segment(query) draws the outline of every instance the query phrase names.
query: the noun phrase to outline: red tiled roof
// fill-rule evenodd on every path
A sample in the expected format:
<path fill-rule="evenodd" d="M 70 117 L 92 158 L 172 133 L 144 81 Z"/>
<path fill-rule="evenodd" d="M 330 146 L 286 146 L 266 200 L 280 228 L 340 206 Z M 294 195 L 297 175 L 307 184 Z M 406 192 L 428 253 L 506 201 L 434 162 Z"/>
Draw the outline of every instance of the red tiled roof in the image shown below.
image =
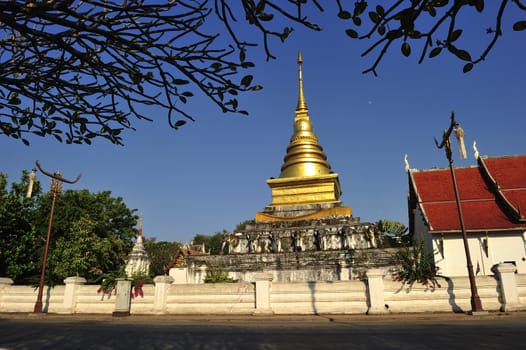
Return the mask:
<path fill-rule="evenodd" d="M 181 266 L 179 265 L 184 264 L 186 257 L 191 256 L 200 256 L 209 255 L 201 251 L 193 250 L 186 247 L 182 247 L 178 252 L 171 263 L 168 268 L 168 270 L 171 268 Z"/>
<path fill-rule="evenodd" d="M 526 216 L 526 156 L 514 156 L 516 157 L 480 158 L 479 166 L 456 168 L 455 173 L 465 227 L 467 231 L 481 231 L 526 229 L 526 220 L 522 221 L 517 213 L 522 209 L 523 216 Z M 460 231 L 460 225 L 450 168 L 445 169 L 417 170 L 410 170 L 410 181 L 411 193 L 409 201 L 410 210 L 419 206 L 429 227 L 430 232 L 437 232 Z M 495 181 L 499 185 L 499 189 L 494 185 Z"/>
<path fill-rule="evenodd" d="M 484 157 L 480 158 L 481 166 L 487 175 L 488 179 L 493 185 L 504 203 L 517 219 L 521 220 L 526 220 L 526 156 L 516 156 L 493 158 Z"/>

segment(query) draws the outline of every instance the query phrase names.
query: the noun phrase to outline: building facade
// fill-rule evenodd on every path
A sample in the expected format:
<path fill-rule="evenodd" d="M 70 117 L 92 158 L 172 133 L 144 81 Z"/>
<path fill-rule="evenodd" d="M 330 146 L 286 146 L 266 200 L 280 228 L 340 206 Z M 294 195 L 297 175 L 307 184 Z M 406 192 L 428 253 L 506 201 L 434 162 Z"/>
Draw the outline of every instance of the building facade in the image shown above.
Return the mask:
<path fill-rule="evenodd" d="M 514 265 L 518 273 L 526 273 L 526 155 L 494 157 L 480 156 L 476 151 L 477 166 L 454 168 L 463 218 L 473 268 L 476 275 L 495 275 L 495 266 L 500 263 L 509 263 Z M 415 239 L 423 239 L 429 252 L 433 252 L 434 260 L 440 274 L 447 276 L 464 276 L 468 274 L 466 256 L 450 169 L 434 169 L 422 170 L 408 169 L 409 181 L 409 228 Z"/>

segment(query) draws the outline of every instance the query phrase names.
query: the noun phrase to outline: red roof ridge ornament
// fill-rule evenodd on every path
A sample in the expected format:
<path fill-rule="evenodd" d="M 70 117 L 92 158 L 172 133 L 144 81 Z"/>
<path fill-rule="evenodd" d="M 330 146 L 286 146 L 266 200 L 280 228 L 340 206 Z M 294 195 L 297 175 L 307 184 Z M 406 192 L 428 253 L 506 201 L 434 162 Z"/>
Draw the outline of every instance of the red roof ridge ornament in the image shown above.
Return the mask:
<path fill-rule="evenodd" d="M 477 161 L 480 156 L 480 154 L 477 147 L 477 143 L 475 139 L 473 142 L 473 147 L 472 145 L 474 152 L 474 156 Z"/>

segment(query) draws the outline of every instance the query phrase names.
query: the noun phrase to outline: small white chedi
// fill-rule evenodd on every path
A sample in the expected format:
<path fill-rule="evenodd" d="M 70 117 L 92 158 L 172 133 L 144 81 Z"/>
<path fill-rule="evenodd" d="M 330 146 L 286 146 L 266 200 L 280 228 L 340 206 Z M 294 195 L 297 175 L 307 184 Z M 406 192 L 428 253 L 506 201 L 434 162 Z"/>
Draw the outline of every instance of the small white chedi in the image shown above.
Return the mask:
<path fill-rule="evenodd" d="M 151 262 L 144 247 L 143 241 L 142 230 L 142 215 L 141 215 L 139 224 L 138 235 L 135 243 L 132 250 L 128 255 L 127 263 L 125 269 L 126 274 L 128 278 L 139 275 L 148 275 L 150 267 Z"/>

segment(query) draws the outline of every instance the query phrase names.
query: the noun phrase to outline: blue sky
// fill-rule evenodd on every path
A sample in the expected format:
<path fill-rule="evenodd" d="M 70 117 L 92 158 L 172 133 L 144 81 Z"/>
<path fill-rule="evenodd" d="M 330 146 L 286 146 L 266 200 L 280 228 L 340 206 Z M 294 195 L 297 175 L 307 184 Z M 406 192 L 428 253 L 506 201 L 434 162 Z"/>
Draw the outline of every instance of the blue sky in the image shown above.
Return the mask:
<path fill-rule="evenodd" d="M 343 32 L 346 27 L 330 10 L 321 19 L 324 30 L 320 33 L 297 29 L 284 44 L 273 42 L 271 48 L 277 59 L 266 63 L 262 47 L 248 52 L 257 67 L 250 72 L 265 89 L 240 97 L 241 106 L 250 112 L 250 116 L 224 115 L 212 104 L 198 96 L 190 109 L 197 117 L 197 121 L 186 125 L 178 131 L 170 129 L 162 112 L 154 107 L 146 112 L 155 122 L 136 121 L 137 130 L 124 133 L 125 147 L 114 146 L 101 139 L 90 146 L 60 144 L 51 139 L 32 138 L 29 148 L 15 140 L 0 137 L 0 172 L 8 173 L 10 181 L 18 181 L 23 169 L 32 169 L 37 159 L 49 171 L 60 170 L 65 178 L 74 178 L 82 172 L 82 179 L 76 185 L 65 185 L 65 189 L 88 189 L 93 192 L 111 190 L 113 195 L 121 197 L 129 207 L 144 215 L 143 232 L 145 236 L 167 241 L 188 241 L 196 234 L 213 234 L 224 229 L 231 231 L 239 222 L 249 219 L 271 202 L 271 193 L 265 179 L 278 176 L 290 137 L 298 93 L 296 53 L 302 51 L 305 95 L 314 129 L 334 171 L 339 174 L 343 194 L 342 199 L 364 223 L 385 219 L 407 223 L 407 176 L 404 170 L 404 153 L 408 154 L 411 167 L 421 169 L 448 166 L 443 150 L 436 149 L 433 138 L 441 138 L 443 129 L 448 127 L 452 110 L 465 131 L 468 160 L 459 160 L 455 152 L 455 166 L 475 165 L 471 143 L 476 140 L 481 155 L 493 156 L 523 154 L 526 150 L 525 86 L 526 80 L 524 34 L 513 32 L 509 20 L 503 36 L 485 62 L 476 66 L 469 74 L 462 74 L 463 63 L 446 54 L 417 65 L 417 46 L 412 57 L 404 58 L 394 46 L 379 66 L 377 77 L 360 73 L 375 59 L 359 57 L 366 43 L 348 39 Z M 483 30 L 490 25 L 478 19 L 470 22 L 480 34 L 465 37 L 470 48 L 478 48 L 488 40 Z M 39 178 L 48 191 L 48 180 L 39 174 Z"/>

